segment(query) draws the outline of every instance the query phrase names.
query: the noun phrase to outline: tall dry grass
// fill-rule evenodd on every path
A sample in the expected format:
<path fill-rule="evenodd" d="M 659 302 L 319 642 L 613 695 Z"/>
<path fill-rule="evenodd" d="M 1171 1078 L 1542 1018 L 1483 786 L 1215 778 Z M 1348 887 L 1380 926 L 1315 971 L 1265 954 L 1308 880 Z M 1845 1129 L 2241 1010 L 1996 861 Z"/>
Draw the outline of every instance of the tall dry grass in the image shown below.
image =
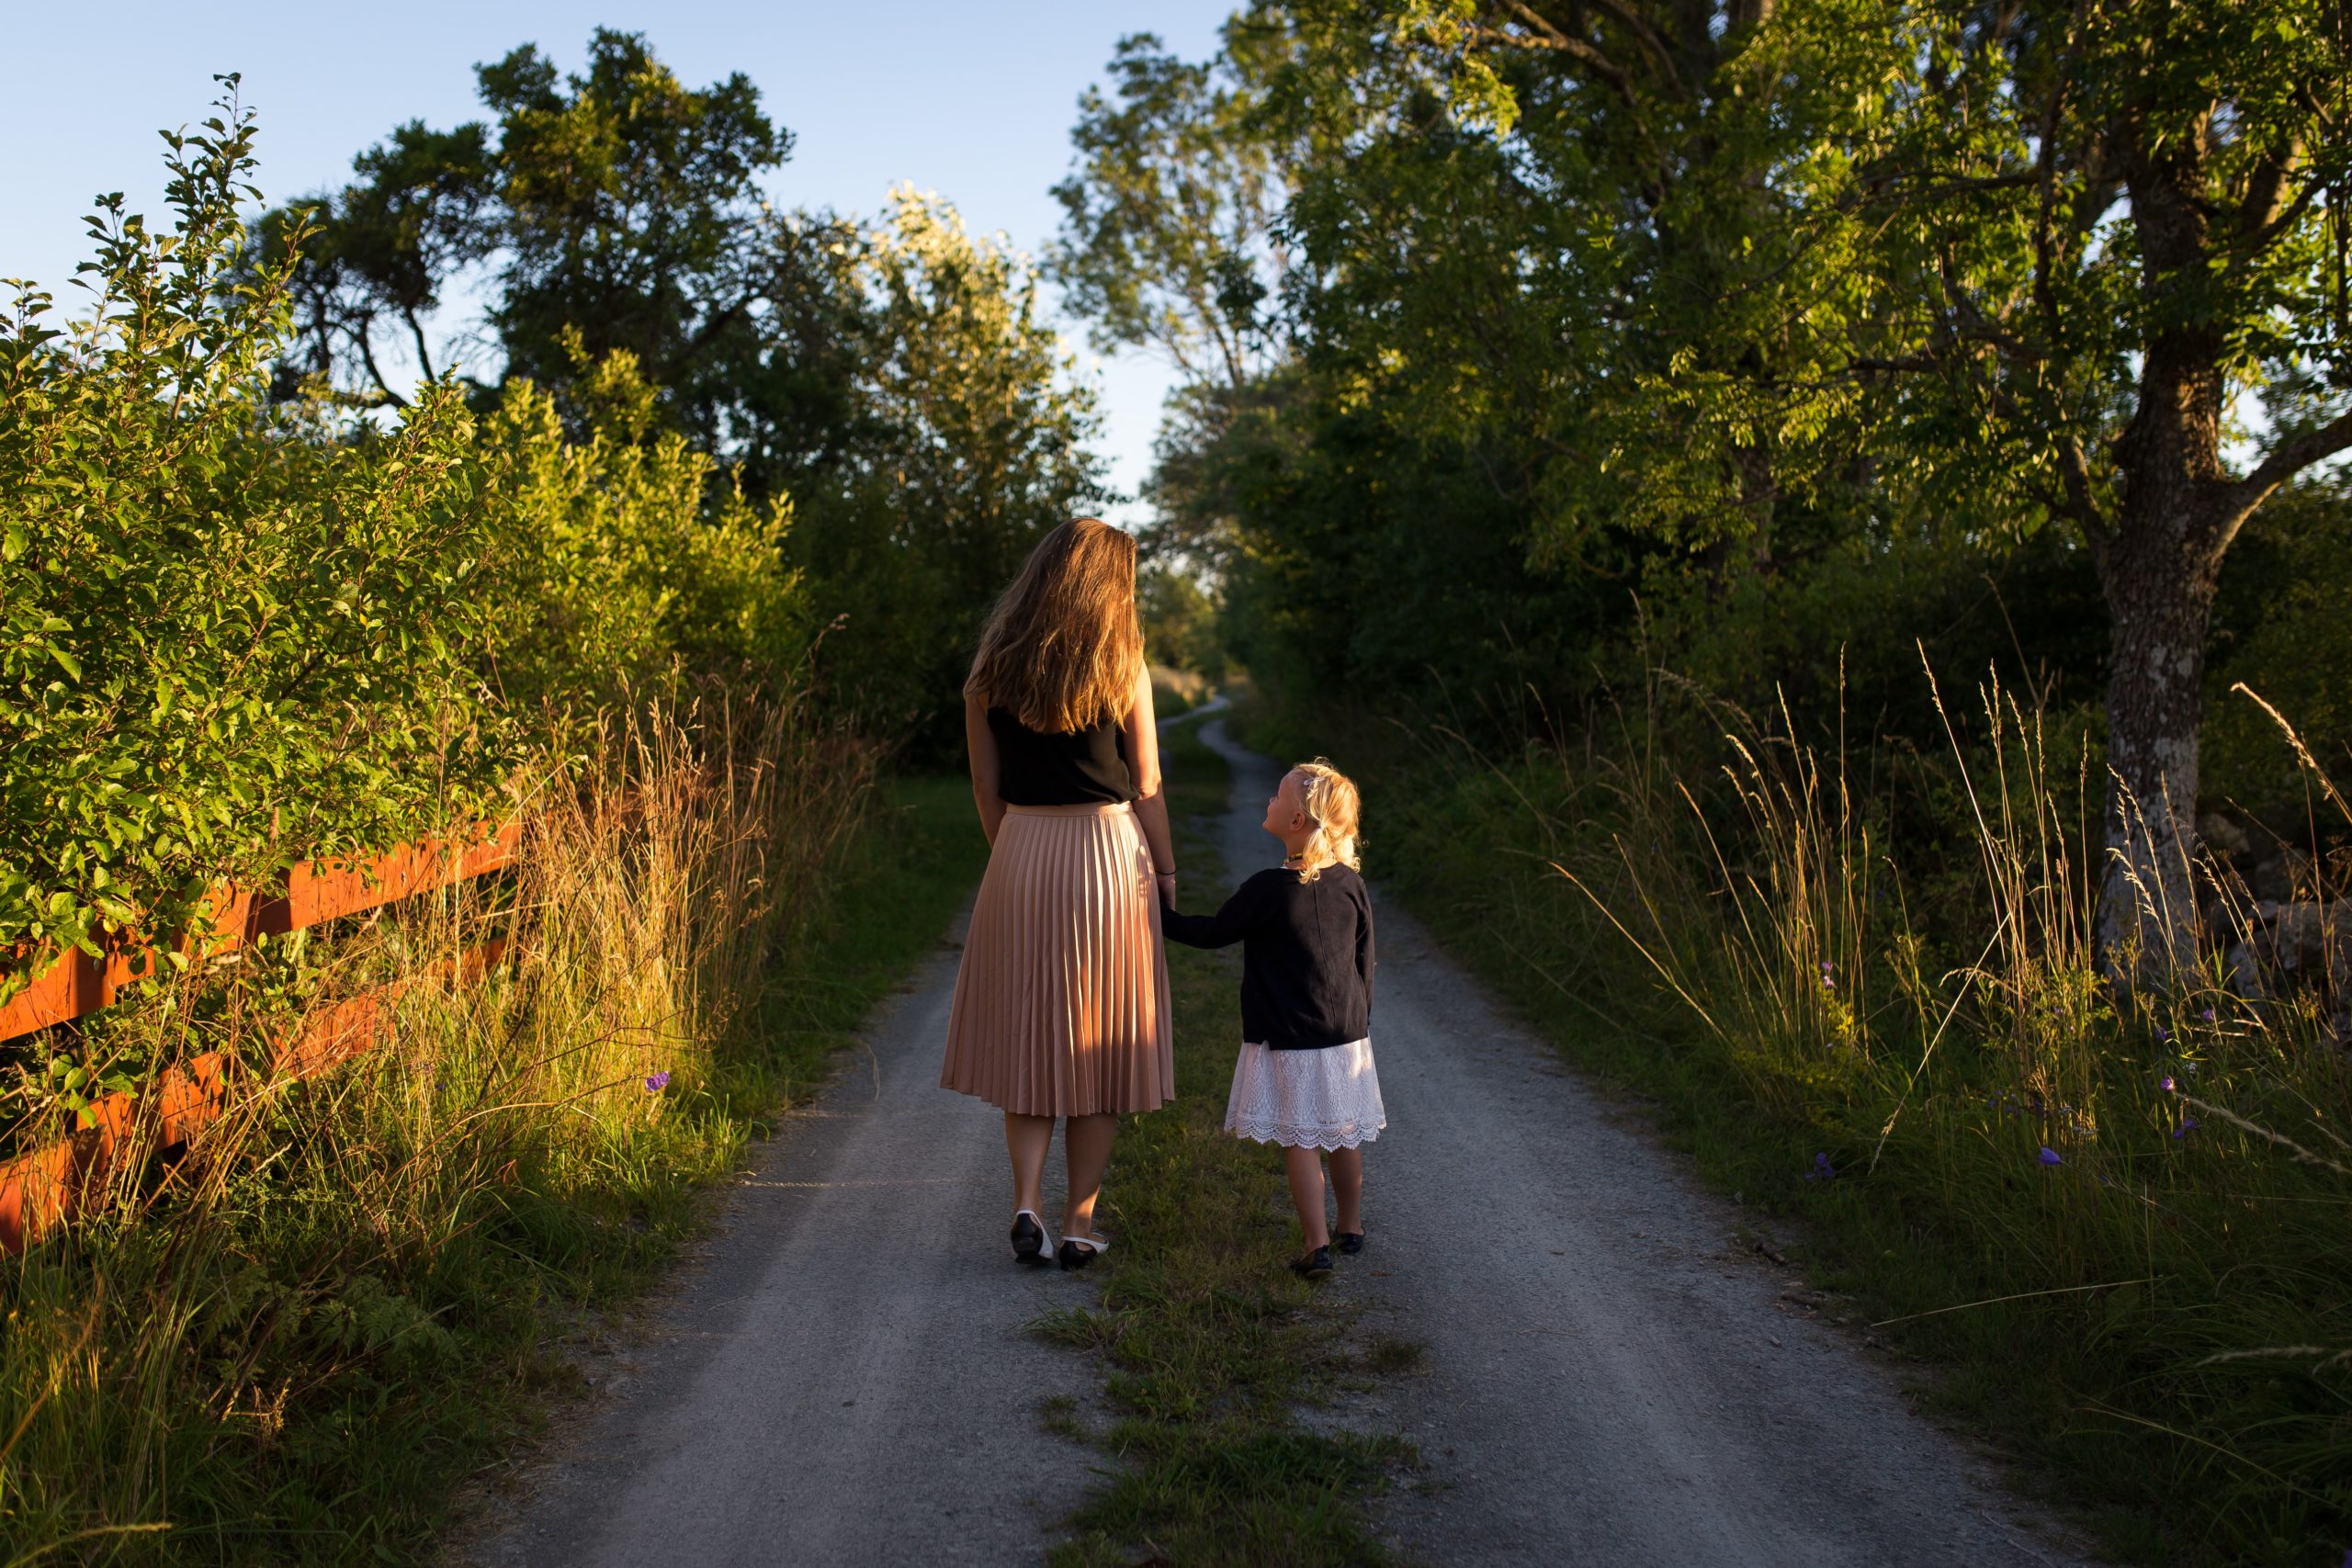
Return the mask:
<path fill-rule="evenodd" d="M 1885 1335 L 1947 1367 L 1938 1397 L 2001 1434 L 2046 1482 L 2095 1506 L 2120 1550 L 2153 1561 L 2335 1562 L 2352 1542 L 2352 1064 L 2325 979 L 2263 965 L 2267 910 L 2222 860 L 2198 868 L 2212 942 L 2202 964 L 2143 990 L 2111 985 L 2092 942 L 2100 857 L 2098 757 L 2078 718 L 2037 713 L 1990 683 L 1964 709 L 1935 693 L 1949 745 L 1940 758 L 1801 733 L 1785 710 L 1759 719 L 1658 671 L 1639 696 L 1507 758 L 1479 753 L 1439 725 L 1365 769 L 1373 867 L 1580 1059 L 1647 1094 L 1713 1178 L 1753 1201 L 1813 1219 L 1814 1267 Z M 1359 760 L 1384 751 L 1376 734 L 1281 737 Z M 2315 811 L 2342 812 L 2342 797 L 2307 755 Z"/>
<path fill-rule="evenodd" d="M 422 1551 L 453 1478 L 493 1453 L 532 1386 L 562 1373 L 546 1345 L 571 1309 L 639 1278 L 691 1224 L 694 1188 L 729 1167 L 779 1071 L 761 1039 L 785 956 L 824 910 L 829 876 L 868 795 L 871 753 L 813 728 L 797 706 L 650 704 L 607 723 L 585 758 L 544 763 L 518 793 L 528 828 L 520 868 L 338 930 L 297 933 L 149 1004 L 94 1021 L 89 1044 L 157 1063 L 226 1046 L 244 1062 L 228 1114 L 169 1157 L 119 1171 L 71 1230 L 0 1266 L 0 1560 L 340 1561 Z M 372 1051 L 308 1079 L 270 1074 L 271 1042 L 342 997 L 400 978 Z M 463 960 L 496 940 L 504 955 L 470 979 Z"/>

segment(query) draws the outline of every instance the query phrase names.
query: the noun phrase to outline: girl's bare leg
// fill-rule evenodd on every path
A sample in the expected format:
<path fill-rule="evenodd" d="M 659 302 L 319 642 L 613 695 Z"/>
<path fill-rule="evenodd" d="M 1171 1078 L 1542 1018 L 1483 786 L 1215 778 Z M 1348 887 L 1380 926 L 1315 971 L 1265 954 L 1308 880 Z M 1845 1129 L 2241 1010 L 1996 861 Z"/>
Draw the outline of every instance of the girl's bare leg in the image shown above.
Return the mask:
<path fill-rule="evenodd" d="M 1363 1161 L 1359 1148 L 1340 1148 L 1329 1155 L 1329 1177 L 1338 1210 L 1336 1228 L 1339 1232 L 1362 1234 Z"/>
<path fill-rule="evenodd" d="M 1320 1151 L 1315 1147 L 1283 1147 L 1290 1190 L 1305 1237 L 1305 1249 L 1309 1252 L 1330 1244 L 1327 1221 Z"/>
<path fill-rule="evenodd" d="M 1064 1134 L 1068 1173 L 1068 1198 L 1062 1234 L 1067 1236 L 1087 1237 L 1094 1235 L 1093 1212 L 1116 1132 L 1116 1114 L 1101 1113 L 1092 1115 L 1069 1117 Z"/>
<path fill-rule="evenodd" d="M 1025 1209 L 1036 1214 L 1043 1224 L 1042 1174 L 1050 1145 L 1055 1123 L 1054 1117 L 1005 1113 L 1006 1140 L 1012 1168 L 1016 1211 Z"/>

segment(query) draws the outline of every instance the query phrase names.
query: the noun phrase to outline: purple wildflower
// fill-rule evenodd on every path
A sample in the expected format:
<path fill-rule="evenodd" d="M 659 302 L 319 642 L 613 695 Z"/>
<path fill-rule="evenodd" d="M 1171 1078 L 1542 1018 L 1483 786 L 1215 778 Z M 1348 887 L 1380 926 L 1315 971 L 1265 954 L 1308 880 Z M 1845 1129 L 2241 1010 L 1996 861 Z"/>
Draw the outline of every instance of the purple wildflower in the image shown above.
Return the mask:
<path fill-rule="evenodd" d="M 1817 1152 L 1814 1157 L 1813 1168 L 1804 1173 L 1804 1179 L 1809 1181 L 1832 1179 L 1836 1174 L 1833 1165 L 1826 1152 Z"/>
<path fill-rule="evenodd" d="M 644 1081 L 647 1093 L 657 1093 L 666 1089 L 671 1080 L 671 1073 L 663 1069 L 647 1077 Z"/>
<path fill-rule="evenodd" d="M 2200 1017 L 2205 1022 L 2212 1022 L 2216 1021 L 2216 1012 L 2214 1009 L 2209 1006 L 2201 1010 Z"/>
<path fill-rule="evenodd" d="M 2040 1163 L 2045 1166 L 2056 1166 L 2063 1163 L 2063 1157 L 2053 1149 L 2046 1145 L 2040 1148 L 2038 1156 Z"/>
<path fill-rule="evenodd" d="M 2154 1028 L 2154 1038 L 2160 1043 L 2168 1042 L 2171 1037 L 2171 1031 L 2164 1026 L 2158 1025 Z"/>
<path fill-rule="evenodd" d="M 2172 1134 L 2172 1138 L 2177 1141 L 2182 1139 L 2188 1132 L 2194 1130 L 2200 1124 L 2194 1116 L 2184 1117 Z"/>
<path fill-rule="evenodd" d="M 2177 1092 L 2177 1079 L 2171 1076 L 2166 1076 L 2160 1080 L 2160 1089 L 2168 1093 Z"/>

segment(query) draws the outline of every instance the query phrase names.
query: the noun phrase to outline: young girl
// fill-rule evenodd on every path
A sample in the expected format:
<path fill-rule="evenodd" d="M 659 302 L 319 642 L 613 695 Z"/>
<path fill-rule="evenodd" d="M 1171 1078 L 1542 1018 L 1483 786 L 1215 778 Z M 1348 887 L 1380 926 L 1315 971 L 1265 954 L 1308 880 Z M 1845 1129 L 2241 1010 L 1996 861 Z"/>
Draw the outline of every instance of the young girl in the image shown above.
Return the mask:
<path fill-rule="evenodd" d="M 1358 790 L 1351 781 L 1320 759 L 1287 772 L 1270 801 L 1262 828 L 1283 845 L 1283 864 L 1250 876 L 1214 916 L 1187 916 L 1163 907 L 1163 934 L 1194 947 L 1245 946 L 1241 999 L 1244 1040 L 1234 1075 L 1225 1127 L 1241 1137 L 1283 1145 L 1291 1192 L 1304 1234 L 1306 1252 L 1289 1266 L 1303 1276 L 1317 1279 L 1331 1272 L 1331 1236 L 1327 1233 L 1321 1155 L 1328 1152 L 1338 1212 L 1338 1250 L 1351 1256 L 1363 1250 L 1361 1144 L 1374 1140 L 1386 1124 L 1368 1037 L 1374 964 L 1374 925 L 1367 892 L 1357 869 Z"/>

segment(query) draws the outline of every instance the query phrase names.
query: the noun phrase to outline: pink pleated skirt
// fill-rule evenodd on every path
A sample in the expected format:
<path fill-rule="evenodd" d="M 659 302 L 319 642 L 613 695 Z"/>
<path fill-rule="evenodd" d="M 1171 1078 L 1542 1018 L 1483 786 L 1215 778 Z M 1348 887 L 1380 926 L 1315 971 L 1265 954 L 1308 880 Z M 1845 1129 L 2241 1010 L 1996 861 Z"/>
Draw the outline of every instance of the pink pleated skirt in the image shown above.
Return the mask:
<path fill-rule="evenodd" d="M 999 831 L 969 923 L 950 1015 L 942 1084 L 1014 1113 L 1057 1116 L 1153 1111 L 1174 1097 L 1169 980 L 1149 853 L 1130 806 L 1010 807 Z"/>

